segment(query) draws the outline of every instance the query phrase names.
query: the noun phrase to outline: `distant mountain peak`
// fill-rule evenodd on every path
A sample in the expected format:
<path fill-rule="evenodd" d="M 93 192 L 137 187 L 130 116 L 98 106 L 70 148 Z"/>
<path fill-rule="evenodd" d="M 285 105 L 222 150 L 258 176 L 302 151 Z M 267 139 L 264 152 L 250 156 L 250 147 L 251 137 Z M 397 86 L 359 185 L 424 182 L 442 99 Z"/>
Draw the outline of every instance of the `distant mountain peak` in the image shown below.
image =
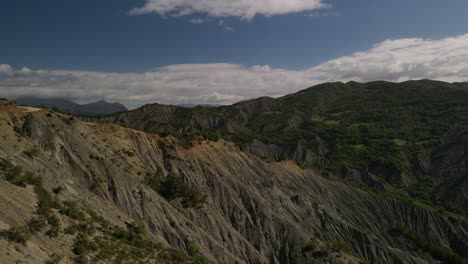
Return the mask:
<path fill-rule="evenodd" d="M 103 99 L 92 103 L 86 104 L 80 104 L 61 98 L 42 98 L 29 96 L 27 97 L 20 97 L 15 100 L 18 105 L 35 106 L 44 106 L 58 109 L 63 112 L 73 114 L 90 114 L 92 115 L 109 114 L 120 112 L 129 111 L 126 107 L 118 102 L 110 103 Z"/>

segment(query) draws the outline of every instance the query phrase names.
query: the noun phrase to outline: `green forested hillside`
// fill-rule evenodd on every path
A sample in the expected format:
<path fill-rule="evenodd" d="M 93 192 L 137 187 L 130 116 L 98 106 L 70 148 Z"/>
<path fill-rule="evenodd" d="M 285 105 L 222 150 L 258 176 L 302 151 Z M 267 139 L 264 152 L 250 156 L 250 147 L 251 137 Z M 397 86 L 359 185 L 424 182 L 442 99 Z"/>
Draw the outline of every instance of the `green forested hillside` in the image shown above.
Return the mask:
<path fill-rule="evenodd" d="M 292 159 L 304 166 L 313 167 L 323 170 L 325 174 L 333 174 L 363 188 L 386 193 L 405 199 L 436 208 L 441 211 L 447 209 L 458 212 L 468 209 L 468 196 L 464 191 L 468 190 L 466 143 L 465 136 L 468 126 L 468 91 L 463 89 L 465 85 L 424 80 L 399 83 L 380 82 L 364 83 L 329 83 L 316 86 L 278 99 L 264 98 L 216 108 L 199 107 L 191 109 L 159 105 L 148 105 L 136 110 L 107 118 L 106 120 L 141 130 L 184 138 L 189 142 L 200 136 L 210 140 L 225 139 L 237 142 L 241 147 L 268 159 L 277 160 Z"/>

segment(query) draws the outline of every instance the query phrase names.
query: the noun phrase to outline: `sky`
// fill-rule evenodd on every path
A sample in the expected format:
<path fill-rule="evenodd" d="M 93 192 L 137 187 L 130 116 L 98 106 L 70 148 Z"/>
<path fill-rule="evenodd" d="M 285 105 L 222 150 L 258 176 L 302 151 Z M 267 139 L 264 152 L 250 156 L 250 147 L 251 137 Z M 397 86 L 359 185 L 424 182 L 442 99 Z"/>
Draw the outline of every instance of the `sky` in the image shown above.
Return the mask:
<path fill-rule="evenodd" d="M 414 79 L 434 79 L 452 82 L 468 81 L 468 0 L 436 0 L 179 0 L 0 0 L 0 97 L 15 98 L 21 96 L 60 97 L 80 102 L 87 102 L 102 99 L 121 102 L 131 108 L 154 102 L 169 104 L 227 104 L 262 96 L 279 97 L 323 82 L 342 81 L 402 81 Z"/>

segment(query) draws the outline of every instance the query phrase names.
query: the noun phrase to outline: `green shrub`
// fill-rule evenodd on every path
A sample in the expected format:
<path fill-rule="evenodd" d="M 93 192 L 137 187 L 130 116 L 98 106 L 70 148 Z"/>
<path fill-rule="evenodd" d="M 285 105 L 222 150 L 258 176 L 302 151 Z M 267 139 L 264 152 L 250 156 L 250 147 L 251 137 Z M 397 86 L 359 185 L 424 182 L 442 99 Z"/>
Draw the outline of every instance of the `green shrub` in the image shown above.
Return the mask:
<path fill-rule="evenodd" d="M 63 190 L 64 188 L 61 186 L 59 186 L 54 188 L 53 187 L 52 192 L 56 195 L 60 194 Z"/>
<path fill-rule="evenodd" d="M 81 223 L 77 223 L 73 224 L 66 228 L 64 230 L 65 233 L 68 234 L 72 235 L 77 233 L 81 233 L 89 235 L 93 235 L 95 231 L 95 229 L 92 223 L 86 222 L 79 222 Z"/>
<path fill-rule="evenodd" d="M 91 210 L 87 210 L 88 215 L 90 216 L 92 221 L 100 225 L 102 230 L 108 230 L 110 229 L 112 225 L 111 222 L 100 215 Z"/>
<path fill-rule="evenodd" d="M 171 174 L 167 177 L 165 181 L 163 181 L 160 188 L 160 192 L 162 196 L 169 200 L 172 200 L 178 198 L 182 198 L 182 205 L 187 208 L 188 207 L 196 207 L 201 205 L 206 202 L 207 196 L 202 194 L 199 190 L 189 186 L 183 179 L 182 177 L 176 176 Z"/>
<path fill-rule="evenodd" d="M 6 239 L 11 242 L 19 243 L 24 244 L 30 239 L 32 235 L 30 230 L 28 226 L 20 226 L 16 227 L 13 227 L 7 230 L 2 231 L 0 232 L 0 236 Z"/>
<path fill-rule="evenodd" d="M 27 224 L 28 227 L 31 233 L 39 232 L 40 231 L 47 226 L 47 219 L 43 218 L 45 217 L 39 216 L 41 217 L 36 217 L 30 220 Z"/>
<path fill-rule="evenodd" d="M 157 173 L 153 174 L 147 173 L 144 179 L 144 183 L 149 187 L 157 192 L 160 192 L 162 180 L 162 176 L 161 175 Z"/>
<path fill-rule="evenodd" d="M 182 177 L 177 176 L 170 174 L 161 184 L 159 192 L 160 192 L 162 196 L 169 200 L 172 200 L 176 198 L 184 196 L 188 191 L 189 187 L 185 182 Z"/>
<path fill-rule="evenodd" d="M 69 235 L 73 235 L 79 232 L 80 230 L 78 226 L 76 225 L 72 225 L 68 226 L 68 227 L 64 229 L 64 233 Z"/>
<path fill-rule="evenodd" d="M 193 259 L 193 263 L 196 264 L 207 264 L 211 262 L 207 259 L 207 258 L 200 254 L 200 248 L 197 244 L 193 243 L 190 243 L 188 250 L 189 254 Z"/>
<path fill-rule="evenodd" d="M 200 249 L 198 245 L 194 243 L 190 243 L 189 248 L 189 253 L 191 256 L 195 256 L 199 254 Z"/>
<path fill-rule="evenodd" d="M 128 232 L 129 232 L 137 236 L 138 237 L 144 238 L 148 236 L 147 235 L 145 227 L 143 223 L 139 222 L 134 222 L 127 225 Z"/>
<path fill-rule="evenodd" d="M 24 151 L 24 154 L 31 158 L 35 158 L 36 157 L 40 154 L 40 149 L 36 146 L 34 146 Z"/>
<path fill-rule="evenodd" d="M 129 157 L 134 157 L 135 155 L 135 153 L 134 152 L 130 150 L 125 150 L 124 148 L 123 152 Z"/>
<path fill-rule="evenodd" d="M 161 176 L 157 174 L 153 175 L 147 174 L 144 180 L 145 184 L 154 190 L 158 192 L 166 199 L 170 201 L 178 198 L 182 198 L 182 206 L 186 208 L 193 207 L 198 207 L 206 202 L 207 196 L 202 194 L 200 191 L 195 188 L 190 186 L 184 181 L 182 177 L 177 176 L 170 174 L 165 180 L 161 180 Z"/>
<path fill-rule="evenodd" d="M 192 188 L 187 191 L 187 192 L 183 197 L 182 202 L 182 206 L 186 208 L 194 207 L 198 207 L 202 205 L 206 202 L 208 196 L 203 194 L 199 191 L 195 189 Z"/>
<path fill-rule="evenodd" d="M 51 214 L 51 209 L 55 208 L 56 209 L 60 208 L 60 204 L 58 200 L 54 197 L 42 186 L 42 181 L 41 183 L 35 186 L 35 191 L 37 195 L 38 199 L 38 204 L 36 212 L 37 214 L 42 215 L 47 217 Z"/>
<path fill-rule="evenodd" d="M 92 241 L 89 238 L 86 234 L 82 233 L 78 234 L 74 241 L 73 248 L 72 250 L 75 255 L 82 255 L 87 253 L 96 251 L 97 249 L 97 245 Z"/>
<path fill-rule="evenodd" d="M 68 201 L 64 201 L 63 204 L 62 208 L 60 209 L 60 213 L 69 217 L 74 220 L 85 220 L 85 215 L 82 210 L 79 209 L 75 202 Z"/>
<path fill-rule="evenodd" d="M 57 237 L 59 234 L 61 230 L 61 226 L 59 218 L 54 214 L 50 214 L 47 220 L 48 224 L 50 227 L 48 231 L 46 233 L 47 236 L 52 238 L 53 237 Z"/>
<path fill-rule="evenodd" d="M 133 223 L 128 226 L 128 230 L 127 230 L 123 228 L 116 228 L 112 234 L 113 238 L 121 241 L 125 241 L 127 243 L 131 245 L 138 245 L 145 244 L 141 242 L 143 242 L 147 236 L 145 229 L 143 224 L 139 223 Z"/>
<path fill-rule="evenodd" d="M 56 227 L 51 227 L 50 229 L 46 231 L 45 235 L 49 237 L 50 238 L 54 238 L 59 236 L 60 232 L 60 228 Z"/>
<path fill-rule="evenodd" d="M 205 127 L 201 129 L 201 134 L 204 139 L 211 141 L 218 141 L 222 138 L 221 133 L 219 129 L 215 130 L 216 129 L 205 128 Z"/>
<path fill-rule="evenodd" d="M 41 179 L 35 176 L 30 172 L 23 172 L 22 168 L 18 166 L 14 166 L 13 164 L 9 163 L 10 164 L 7 163 L 4 168 L 6 178 L 5 179 L 11 183 L 17 186 L 21 187 L 25 187 L 28 185 L 36 185 L 41 184 Z"/>
<path fill-rule="evenodd" d="M 14 166 L 9 160 L 7 160 L 0 158 L 0 170 L 3 171 L 7 172 L 7 171 L 11 170 Z"/>
<path fill-rule="evenodd" d="M 197 138 L 197 134 L 188 132 L 181 134 L 180 136 L 181 142 L 184 147 L 188 148 L 192 146 L 193 141 Z"/>

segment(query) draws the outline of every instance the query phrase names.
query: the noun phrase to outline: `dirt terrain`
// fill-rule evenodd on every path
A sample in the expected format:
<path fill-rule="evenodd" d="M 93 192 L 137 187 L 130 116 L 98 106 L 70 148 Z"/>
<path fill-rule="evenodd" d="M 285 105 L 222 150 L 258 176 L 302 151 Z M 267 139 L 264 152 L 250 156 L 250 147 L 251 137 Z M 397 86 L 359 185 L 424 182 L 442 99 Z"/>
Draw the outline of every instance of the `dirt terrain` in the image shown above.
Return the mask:
<path fill-rule="evenodd" d="M 242 151 L 232 143 L 221 140 L 214 142 L 196 139 L 191 147 L 171 137 L 162 138 L 156 135 L 104 123 L 81 122 L 78 118 L 45 110 L 19 108 L 7 102 L 0 102 L 0 157 L 42 178 L 45 190 L 62 190 L 55 196 L 61 201 L 76 201 L 79 208 L 91 210 L 117 226 L 124 227 L 135 221 L 143 223 L 150 239 L 164 246 L 180 249 L 188 254 L 199 254 L 216 263 L 439 263 L 444 261 L 428 249 L 418 249 L 419 244 L 406 235 L 390 235 L 393 226 L 403 225 L 457 255 L 468 252 L 468 226 L 466 220 L 455 215 L 445 215 L 396 200 L 360 190 L 336 181 L 327 179 L 312 169 L 303 169 L 291 161 L 271 162 Z M 59 253 L 63 264 L 76 261 L 77 255 L 72 251 L 75 235 L 66 234 L 63 230 L 73 221 L 53 209 L 61 225 L 57 238 L 51 238 L 40 232 L 35 234 L 24 244 L 0 240 L 0 256 L 9 263 L 37 263 L 52 259 Z M 16 186 L 6 180 L 4 175 L 0 181 L 0 230 L 23 225 L 36 214 L 37 198 L 32 186 L 22 187 Z M 186 183 L 207 196 L 202 205 L 186 208 L 180 199 L 168 200 L 145 183 L 145 175 L 156 174 L 164 178 L 173 175 L 183 178 Z M 91 261 L 83 256 L 82 261 Z"/>

